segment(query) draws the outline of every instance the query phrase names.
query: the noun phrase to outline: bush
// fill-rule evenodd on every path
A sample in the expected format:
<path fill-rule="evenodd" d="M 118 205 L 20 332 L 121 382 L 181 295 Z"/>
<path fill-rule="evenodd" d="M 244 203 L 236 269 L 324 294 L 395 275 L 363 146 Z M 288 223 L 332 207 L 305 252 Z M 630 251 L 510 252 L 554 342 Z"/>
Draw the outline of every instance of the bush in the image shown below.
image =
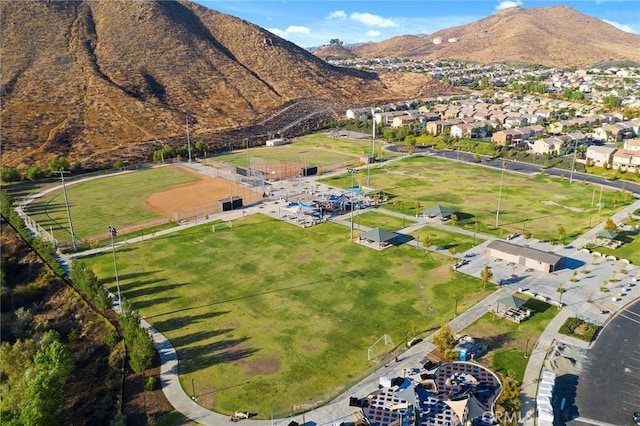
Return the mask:
<path fill-rule="evenodd" d="M 0 171 L 0 178 L 3 182 L 7 182 L 8 183 L 18 181 L 21 179 L 21 175 L 19 171 L 15 168 L 11 167 L 3 167 Z"/>
<path fill-rule="evenodd" d="M 156 381 L 154 377 L 147 377 L 144 383 L 144 390 L 147 391 L 152 391 L 155 389 Z"/>
<path fill-rule="evenodd" d="M 110 348 L 113 348 L 120 341 L 120 337 L 117 332 L 116 330 L 112 330 L 105 336 L 104 340 L 104 344 Z"/>
<path fill-rule="evenodd" d="M 583 340 L 588 342 L 592 341 L 595 337 L 599 329 L 599 326 L 580 319 L 575 317 L 571 317 L 566 320 L 564 324 L 560 327 L 559 332 L 563 334 Z"/>

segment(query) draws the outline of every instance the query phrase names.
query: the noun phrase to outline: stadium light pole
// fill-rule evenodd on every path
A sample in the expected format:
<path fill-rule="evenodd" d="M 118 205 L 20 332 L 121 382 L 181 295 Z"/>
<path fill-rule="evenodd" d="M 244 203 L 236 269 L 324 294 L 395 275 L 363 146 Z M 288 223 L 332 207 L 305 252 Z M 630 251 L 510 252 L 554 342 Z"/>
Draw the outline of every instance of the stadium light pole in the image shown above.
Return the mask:
<path fill-rule="evenodd" d="M 71 173 L 68 171 L 57 171 L 54 173 L 59 173 L 61 177 L 61 181 L 64 198 L 66 210 L 67 213 L 70 230 L 72 240 L 72 244 L 74 251 L 77 251 L 77 243 L 73 227 L 68 199 L 66 189 L 64 178 L 64 173 Z"/>
<path fill-rule="evenodd" d="M 250 165 L 250 161 L 249 144 L 249 140 L 250 139 L 246 138 L 244 140 L 246 148 L 247 154 L 247 168 L 249 177 L 251 176 Z"/>
<path fill-rule="evenodd" d="M 357 169 L 353 168 L 348 168 L 347 171 L 352 174 L 351 175 L 351 198 L 350 202 L 351 212 L 351 226 L 350 239 L 353 240 L 354 228 L 354 175 L 359 172 L 358 171 Z"/>
<path fill-rule="evenodd" d="M 111 242 L 113 255 L 114 265 L 115 278 L 116 282 L 118 297 L 118 304 L 121 310 L 122 308 L 121 293 L 120 289 L 119 280 L 118 270 L 117 266 L 115 246 L 114 241 L 114 237 L 117 236 L 117 229 L 109 224 L 108 228 L 111 236 Z"/>
<path fill-rule="evenodd" d="M 499 190 L 497 207 L 496 216 L 496 220 L 495 227 L 497 228 L 499 225 L 499 217 L 500 211 L 501 197 L 502 189 L 503 185 L 504 171 L 506 167 L 506 160 L 502 160 L 502 169 Z"/>
<path fill-rule="evenodd" d="M 370 174 L 371 162 L 374 161 L 375 155 L 375 148 L 376 126 L 376 121 L 374 117 L 373 121 L 372 142 L 371 152 L 371 156 L 368 162 L 367 175 L 367 188 L 371 188 L 370 179 Z"/>
<path fill-rule="evenodd" d="M 187 139 L 188 149 L 188 162 L 191 163 L 192 161 L 191 147 L 190 143 L 189 126 L 188 114 L 185 114 L 186 124 Z"/>
<path fill-rule="evenodd" d="M 572 182 L 573 178 L 573 174 L 575 165 L 577 150 L 577 140 L 578 139 L 574 140 L 574 148 L 573 157 L 570 174 L 570 185 Z"/>

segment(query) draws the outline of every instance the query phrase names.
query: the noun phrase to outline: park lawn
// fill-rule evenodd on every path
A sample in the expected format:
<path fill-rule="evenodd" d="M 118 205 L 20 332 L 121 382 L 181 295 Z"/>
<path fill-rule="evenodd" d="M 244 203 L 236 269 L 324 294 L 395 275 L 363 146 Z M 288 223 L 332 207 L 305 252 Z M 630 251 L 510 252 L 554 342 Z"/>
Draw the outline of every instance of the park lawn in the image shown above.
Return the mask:
<path fill-rule="evenodd" d="M 427 225 L 412 233 L 412 236 L 424 246 L 427 236 L 431 242 L 430 246 L 435 246 L 447 250 L 455 250 L 456 253 L 463 253 L 472 248 L 476 245 L 484 242 L 484 239 L 455 232 L 455 228 L 450 231 L 445 229 L 429 226 Z"/>
<path fill-rule="evenodd" d="M 329 135 L 325 132 L 296 137 L 293 141 L 293 146 L 305 148 L 312 147 L 318 150 L 329 150 L 343 153 L 358 157 L 363 156 L 367 156 L 371 154 L 372 144 L 371 138 L 363 139 L 335 138 Z M 383 148 L 387 143 L 380 139 L 376 139 L 375 146 L 375 156 L 379 159 L 385 159 L 397 156 L 398 154 L 385 151 Z"/>
<path fill-rule="evenodd" d="M 605 255 L 612 255 L 619 259 L 626 259 L 635 265 L 640 264 L 640 234 L 636 234 L 634 235 L 628 232 L 621 231 L 617 239 L 625 242 L 619 248 L 613 249 L 592 244 L 589 244 L 585 247 L 592 251 L 599 252 Z"/>
<path fill-rule="evenodd" d="M 354 219 L 356 229 L 359 229 L 360 225 L 371 228 L 381 228 L 390 231 L 395 232 L 400 230 L 415 223 L 414 221 L 405 219 L 379 212 L 375 210 L 369 210 L 364 213 L 356 215 Z"/>
<path fill-rule="evenodd" d="M 122 292 L 138 312 L 162 332 L 175 345 L 181 359 L 181 383 L 189 394 L 194 386 L 200 404 L 224 413 L 242 410 L 257 411 L 260 418 L 268 418 L 272 410 L 279 415 L 286 415 L 293 406 L 323 401 L 343 391 L 373 369 L 367 358 L 367 348 L 385 333 L 391 337 L 398 346 L 410 335 L 424 333 L 451 318 L 456 300 L 460 312 L 489 294 L 478 279 L 451 272 L 451 260 L 410 246 L 398 246 L 379 252 L 350 242 L 348 228 L 331 222 L 305 229 L 258 214 L 234 221 L 232 227 L 212 232 L 209 224 L 121 248 L 116 252 Z M 115 292 L 112 254 L 107 252 L 86 260 L 109 290 Z"/>
<path fill-rule="evenodd" d="M 184 173 L 173 167 L 160 167 L 82 182 L 74 185 L 67 185 L 66 190 L 75 234 L 79 240 L 92 236 L 107 233 L 109 225 L 119 228 L 148 222 L 162 217 L 146 208 L 145 200 L 155 192 L 178 185 L 197 181 L 198 177 Z M 54 236 L 62 245 L 71 241 L 63 193 L 61 189 L 49 193 L 29 204 L 27 212 L 44 229 L 53 231 Z"/>
<path fill-rule="evenodd" d="M 521 309 L 529 309 L 533 312 L 530 318 L 518 324 L 514 322 L 496 317 L 491 312 L 486 314 L 465 329 L 462 333 L 480 339 L 488 345 L 489 352 L 477 360 L 502 375 L 510 375 L 521 384 L 528 360 L 525 356 L 525 349 L 530 354 L 538 339 L 546 327 L 558 312 L 557 308 L 547 303 L 521 294 L 516 295 L 521 298 L 528 300 Z"/>
<path fill-rule="evenodd" d="M 313 149 L 304 145 L 287 145 L 283 146 L 254 148 L 250 149 L 248 155 L 246 150 L 233 152 L 234 153 L 221 154 L 211 158 L 213 161 L 227 162 L 237 166 L 246 167 L 248 161 L 254 166 L 259 164 L 283 162 L 284 163 L 291 163 L 306 164 L 309 166 L 319 166 L 319 167 L 341 163 L 351 163 L 359 161 L 357 156 L 346 153 L 337 152 L 319 149 Z"/>
<path fill-rule="evenodd" d="M 528 231 L 537 239 L 555 241 L 562 239 L 558 226 L 564 229 L 564 239 L 568 240 L 579 235 L 632 201 L 633 197 L 627 192 L 599 188 L 579 182 L 569 185 L 569 180 L 537 175 L 533 177 L 505 171 L 500 202 L 499 226 L 496 227 L 496 211 L 502 171 L 425 156 L 412 156 L 370 170 L 371 188 L 389 193 L 389 202 L 380 206 L 414 216 L 423 209 L 440 204 L 458 211 L 456 225 L 468 230 L 480 232 L 503 238 L 512 233 Z M 351 174 L 344 174 L 323 179 L 326 183 L 345 188 L 350 186 Z M 367 174 L 359 173 L 354 176 L 357 183 L 362 185 Z M 592 206 L 602 202 L 603 208 L 597 209 Z"/>

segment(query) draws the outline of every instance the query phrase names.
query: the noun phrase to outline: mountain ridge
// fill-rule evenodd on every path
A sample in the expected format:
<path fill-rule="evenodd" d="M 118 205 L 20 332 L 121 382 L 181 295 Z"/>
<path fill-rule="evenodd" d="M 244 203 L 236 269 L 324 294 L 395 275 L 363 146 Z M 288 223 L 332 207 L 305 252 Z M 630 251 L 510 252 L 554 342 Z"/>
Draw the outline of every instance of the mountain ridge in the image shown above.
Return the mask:
<path fill-rule="evenodd" d="M 186 0 L 119 2 L 100 0 L 77 0 L 62 2 L 1 2 L 0 7 L 2 46 L 2 155 L 4 164 L 25 166 L 62 154 L 73 160 L 100 162 L 137 153 L 150 159 L 150 151 L 166 143 L 178 144 L 185 136 L 185 119 L 188 115 L 192 136 L 222 142 L 226 137 L 224 132 L 249 126 L 267 118 L 283 107 L 299 101 L 312 100 L 319 110 L 329 111 L 332 106 L 400 99 L 407 95 L 386 86 L 378 74 L 330 65 L 303 49 L 255 25 Z M 422 83 L 434 87 L 429 78 L 424 75 Z M 445 92 L 452 90 L 441 84 L 437 90 Z M 264 131 L 279 130 L 277 126 Z"/>
<path fill-rule="evenodd" d="M 583 14 L 568 6 L 549 6 L 533 8 L 514 7 L 503 10 L 483 19 L 465 25 L 444 29 L 429 35 L 406 35 L 394 37 L 381 42 L 357 47 L 351 51 L 360 58 L 387 57 L 412 57 L 432 61 L 454 59 L 487 63 L 514 61 L 558 67 L 585 67 L 604 60 L 616 59 L 640 62 L 640 35 L 626 33 L 599 19 Z"/>

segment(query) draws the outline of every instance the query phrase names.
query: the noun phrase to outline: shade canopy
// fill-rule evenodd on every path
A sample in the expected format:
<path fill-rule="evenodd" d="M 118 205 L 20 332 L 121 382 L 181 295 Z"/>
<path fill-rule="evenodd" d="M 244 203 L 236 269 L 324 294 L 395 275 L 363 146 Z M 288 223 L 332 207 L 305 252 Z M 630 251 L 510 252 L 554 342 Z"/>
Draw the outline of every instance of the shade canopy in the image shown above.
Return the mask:
<path fill-rule="evenodd" d="M 437 217 L 446 218 L 457 212 L 449 208 L 440 205 L 436 205 L 422 211 L 423 215 L 430 217 Z"/>
<path fill-rule="evenodd" d="M 384 243 L 389 242 L 395 238 L 396 238 L 398 234 L 379 228 L 374 228 L 362 234 L 361 237 L 362 238 L 373 241 L 373 242 Z"/>
<path fill-rule="evenodd" d="M 607 230 L 602 230 L 604 231 L 599 231 L 596 235 L 597 237 L 607 239 L 615 239 L 618 235 L 618 233 L 613 231 Z"/>
<path fill-rule="evenodd" d="M 498 304 L 502 304 L 508 307 L 516 309 L 519 308 L 526 303 L 526 300 L 517 297 L 513 295 L 509 295 L 498 299 Z"/>

